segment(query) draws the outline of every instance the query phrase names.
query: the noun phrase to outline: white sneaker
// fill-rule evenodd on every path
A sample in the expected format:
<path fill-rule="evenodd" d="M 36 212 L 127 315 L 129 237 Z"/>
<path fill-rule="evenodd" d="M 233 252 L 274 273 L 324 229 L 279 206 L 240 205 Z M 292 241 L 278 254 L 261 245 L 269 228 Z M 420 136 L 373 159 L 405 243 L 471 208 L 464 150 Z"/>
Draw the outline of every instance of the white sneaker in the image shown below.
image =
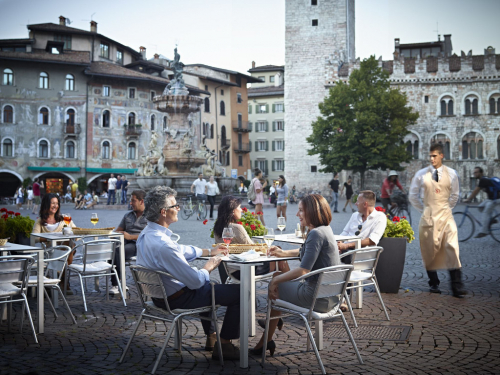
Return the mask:
<path fill-rule="evenodd" d="M 109 294 L 114 295 L 118 295 L 120 294 L 120 290 L 119 290 L 118 286 L 112 286 L 109 290 Z M 130 290 L 129 289 L 128 285 L 126 288 L 126 291 Z"/>

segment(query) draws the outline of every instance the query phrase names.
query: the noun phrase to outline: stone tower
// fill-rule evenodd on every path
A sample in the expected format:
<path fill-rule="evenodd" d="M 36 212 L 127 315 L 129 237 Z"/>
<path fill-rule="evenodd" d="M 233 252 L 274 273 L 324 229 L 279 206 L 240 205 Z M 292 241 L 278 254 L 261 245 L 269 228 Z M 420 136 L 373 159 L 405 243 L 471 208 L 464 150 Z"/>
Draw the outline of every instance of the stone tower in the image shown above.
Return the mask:
<path fill-rule="evenodd" d="M 285 176 L 290 185 L 296 185 L 298 189 L 304 188 L 325 190 L 327 182 L 332 178 L 331 174 L 325 174 L 318 172 L 321 167 L 317 157 L 308 155 L 309 144 L 305 140 L 311 133 L 311 124 L 319 114 L 318 105 L 328 93 L 327 71 L 333 67 L 339 71 L 343 66 L 347 67 L 355 58 L 355 9 L 354 0 L 286 0 L 285 69 Z"/>

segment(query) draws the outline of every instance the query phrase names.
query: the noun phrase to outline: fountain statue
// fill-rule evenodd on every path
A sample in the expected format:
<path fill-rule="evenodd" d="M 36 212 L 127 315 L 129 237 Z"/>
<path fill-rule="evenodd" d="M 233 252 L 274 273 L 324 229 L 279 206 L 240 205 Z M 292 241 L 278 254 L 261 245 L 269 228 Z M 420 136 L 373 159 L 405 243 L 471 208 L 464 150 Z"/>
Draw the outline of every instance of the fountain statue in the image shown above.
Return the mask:
<path fill-rule="evenodd" d="M 146 155 L 141 155 L 141 162 L 136 173 L 136 179 L 139 186 L 144 190 L 159 185 L 173 186 L 180 194 L 189 192 L 192 182 L 196 179 L 196 175 L 201 172 L 205 175 L 223 176 L 223 168 L 217 160 L 217 154 L 206 145 L 205 136 L 201 139 L 199 132 L 193 124 L 194 114 L 200 112 L 203 99 L 199 96 L 189 95 L 189 91 L 186 86 L 182 74 L 184 65 L 180 60 L 180 55 L 175 47 L 174 54 L 174 61 L 172 65 L 174 77 L 166 87 L 161 96 L 156 96 L 152 99 L 160 112 L 167 113 L 169 126 L 161 133 L 152 131 Z"/>

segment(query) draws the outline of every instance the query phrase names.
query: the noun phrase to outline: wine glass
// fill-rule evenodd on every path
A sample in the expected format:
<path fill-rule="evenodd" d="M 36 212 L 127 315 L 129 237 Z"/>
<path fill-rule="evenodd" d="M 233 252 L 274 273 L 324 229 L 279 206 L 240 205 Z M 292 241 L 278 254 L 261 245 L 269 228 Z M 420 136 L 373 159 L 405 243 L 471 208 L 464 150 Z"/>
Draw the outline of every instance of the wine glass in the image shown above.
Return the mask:
<path fill-rule="evenodd" d="M 97 223 L 98 223 L 99 219 L 97 213 L 92 213 L 91 216 L 90 222 L 91 220 L 91 222 L 94 226 L 94 228 Z"/>
<path fill-rule="evenodd" d="M 225 244 L 228 245 L 230 244 L 234 236 L 234 233 L 232 228 L 228 227 L 223 229 L 222 237 Z"/>
<path fill-rule="evenodd" d="M 68 226 L 70 225 L 72 219 L 70 214 L 63 214 L 63 219 L 65 224 Z"/>
<path fill-rule="evenodd" d="M 282 234 L 282 232 L 286 227 L 286 221 L 285 217 L 282 216 L 277 219 L 277 227 L 280 231 L 280 234 Z"/>
<path fill-rule="evenodd" d="M 264 230 L 264 241 L 266 244 L 268 248 L 267 251 L 267 256 L 269 256 L 269 251 L 271 246 L 275 239 L 274 230 L 273 228 L 266 227 Z"/>

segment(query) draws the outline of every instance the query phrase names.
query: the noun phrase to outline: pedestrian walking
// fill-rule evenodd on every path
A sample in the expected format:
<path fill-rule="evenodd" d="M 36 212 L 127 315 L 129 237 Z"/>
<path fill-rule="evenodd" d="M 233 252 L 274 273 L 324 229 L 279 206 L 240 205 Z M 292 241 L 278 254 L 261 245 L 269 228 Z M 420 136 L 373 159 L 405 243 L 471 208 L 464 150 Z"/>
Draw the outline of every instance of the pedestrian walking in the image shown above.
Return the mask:
<path fill-rule="evenodd" d="M 216 195 L 220 194 L 220 193 L 217 182 L 214 179 L 214 175 L 210 176 L 209 181 L 206 185 L 205 188 L 205 193 L 209 202 L 210 206 L 210 214 L 209 218 L 210 220 L 214 220 L 213 216 L 213 212 L 216 198 Z"/>
<path fill-rule="evenodd" d="M 33 200 L 34 204 L 33 207 L 32 214 L 37 214 L 40 207 L 41 200 L 40 195 L 40 188 L 39 179 L 37 178 L 35 178 L 33 186 L 33 196 L 34 196 Z"/>
<path fill-rule="evenodd" d="M 43 180 L 40 179 L 40 198 L 43 199 L 43 195 L 44 196 L 46 192 L 46 188 Z"/>
<path fill-rule="evenodd" d="M 33 189 L 31 185 L 29 185 L 27 191 L 27 209 L 29 210 L 33 208 L 33 197 L 34 199 L 33 193 Z"/>
<path fill-rule="evenodd" d="M 459 186 L 459 179 L 456 171 L 442 164 L 444 157 L 443 145 L 439 144 L 432 144 L 429 154 L 431 165 L 418 171 L 412 181 L 409 198 L 412 205 L 422 214 L 419 226 L 419 235 L 421 255 L 429 278 L 430 293 L 441 293 L 439 287 L 440 281 L 436 270 L 443 269 L 449 270 L 453 297 L 462 298 L 466 293 L 462 285 L 461 265 L 459 257 L 459 248 L 457 227 L 451 211 L 457 203 L 460 195 Z"/>
<path fill-rule="evenodd" d="M 333 210 L 334 213 L 338 213 L 338 205 L 339 191 L 339 187 L 340 183 L 338 179 L 339 176 L 338 173 L 334 173 L 334 178 L 329 182 L 329 186 L 332 191 L 332 200 L 330 204 L 330 207 L 334 209 Z"/>
<path fill-rule="evenodd" d="M 345 182 L 341 190 L 341 196 L 343 193 L 345 188 L 346 192 L 345 194 L 346 196 L 346 201 L 345 205 L 342 212 L 346 212 L 346 208 L 349 203 L 350 209 L 351 207 L 352 212 L 356 212 L 356 211 L 353 207 L 351 199 L 353 194 L 352 180 L 351 176 L 349 176 L 347 182 Z"/>
<path fill-rule="evenodd" d="M 111 173 L 110 177 L 108 180 L 108 194 L 107 205 L 110 205 L 111 201 L 113 205 L 116 203 L 116 189 L 117 179 L 115 178 L 113 173 Z"/>
<path fill-rule="evenodd" d="M 78 185 L 76 181 L 75 180 L 71 186 L 71 194 L 73 201 L 76 198 L 78 189 Z"/>
<path fill-rule="evenodd" d="M 129 183 L 125 175 L 122 175 L 122 184 L 121 203 L 123 204 L 127 204 L 127 192 L 129 184 Z"/>
<path fill-rule="evenodd" d="M 121 196 L 122 182 L 121 175 L 117 175 L 116 180 L 117 178 L 116 187 L 116 191 L 115 189 L 116 195 L 116 199 L 119 205 L 120 203 L 121 205 L 121 200 L 122 194 Z"/>
<path fill-rule="evenodd" d="M 254 178 L 252 181 L 253 187 L 255 194 L 255 199 L 252 201 L 255 205 L 255 211 L 257 219 L 259 219 L 265 227 L 265 224 L 263 210 L 264 199 L 263 194 L 264 189 L 267 185 L 267 181 L 263 179 L 263 175 L 262 171 L 257 167 L 254 171 Z"/>
<path fill-rule="evenodd" d="M 288 197 L 289 189 L 284 176 L 279 174 L 278 184 L 276 188 L 277 198 L 276 197 L 277 206 L 276 213 L 278 218 L 282 216 L 287 220 L 286 212 L 287 210 Z"/>
<path fill-rule="evenodd" d="M 17 193 L 16 200 L 16 204 L 19 210 L 23 210 L 22 205 L 24 201 L 24 190 L 22 185 L 20 185 L 17 190 L 16 195 Z"/>
<path fill-rule="evenodd" d="M 202 173 L 198 173 L 198 179 L 195 180 L 191 186 L 190 191 L 191 189 L 191 193 L 194 193 L 196 198 L 197 198 L 198 202 L 205 202 L 207 198 L 205 194 L 206 189 L 206 185 L 207 183 L 205 179 L 203 179 L 203 175 Z M 199 209 L 198 212 L 197 220 L 201 220 Z"/>

